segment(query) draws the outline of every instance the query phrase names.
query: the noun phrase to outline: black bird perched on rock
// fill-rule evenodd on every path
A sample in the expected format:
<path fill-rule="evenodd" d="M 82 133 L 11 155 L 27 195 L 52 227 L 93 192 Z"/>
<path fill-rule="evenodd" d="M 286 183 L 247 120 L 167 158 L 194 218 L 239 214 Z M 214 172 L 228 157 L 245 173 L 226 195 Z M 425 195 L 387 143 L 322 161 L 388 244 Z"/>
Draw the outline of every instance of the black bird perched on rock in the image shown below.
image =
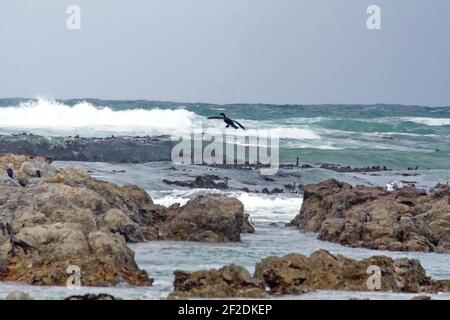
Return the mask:
<path fill-rule="evenodd" d="M 14 179 L 14 173 L 13 169 L 11 165 L 9 165 L 6 171 L 7 171 L 7 175 L 12 179 Z"/>
<path fill-rule="evenodd" d="M 9 239 L 11 245 L 11 249 L 9 253 L 7 254 L 12 253 L 13 257 L 15 255 L 14 252 L 14 248 L 17 246 L 23 249 L 26 254 L 28 250 L 32 248 L 32 246 L 26 242 L 20 239 L 17 239 L 14 234 L 12 226 L 10 223 L 0 223 L 0 229 L 1 233 Z"/>
<path fill-rule="evenodd" d="M 227 117 L 226 116 L 224 113 L 220 113 L 221 116 L 214 116 L 206 118 L 208 119 L 220 119 L 224 121 L 227 125 L 226 124 L 226 128 L 229 128 L 230 126 L 236 129 L 240 129 L 236 126 L 236 124 L 241 128 L 244 130 L 245 130 L 244 126 L 243 126 L 238 122 Z"/>

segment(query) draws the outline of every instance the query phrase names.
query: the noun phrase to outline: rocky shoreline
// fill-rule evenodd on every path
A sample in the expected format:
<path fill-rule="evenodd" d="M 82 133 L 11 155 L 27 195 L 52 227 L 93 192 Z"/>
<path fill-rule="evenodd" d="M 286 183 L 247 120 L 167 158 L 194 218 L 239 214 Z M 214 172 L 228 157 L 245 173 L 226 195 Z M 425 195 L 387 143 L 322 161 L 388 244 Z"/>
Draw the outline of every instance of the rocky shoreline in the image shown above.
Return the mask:
<path fill-rule="evenodd" d="M 304 201 L 300 212 L 290 224 L 302 230 L 318 233 L 318 239 L 333 242 L 352 247 L 362 247 L 372 249 L 398 251 L 450 252 L 450 185 L 439 184 L 429 192 L 417 188 L 409 187 L 391 191 L 381 187 L 355 186 L 332 179 L 320 183 L 305 186 L 304 195 Z"/>
<path fill-rule="evenodd" d="M 243 206 L 238 200 L 221 195 L 199 196 L 183 206 L 175 205 L 169 208 L 154 204 L 149 195 L 137 186 L 120 186 L 95 179 L 83 171 L 72 168 L 57 170 L 46 158 L 1 154 L 0 159 L 0 256 L 0 281 L 19 281 L 39 285 L 65 285 L 68 277 L 67 268 L 71 265 L 80 266 L 83 286 L 108 286 L 123 283 L 140 286 L 150 286 L 153 280 L 145 272 L 139 269 L 134 259 L 134 253 L 127 247 L 126 242 L 137 242 L 149 240 L 181 240 L 215 242 L 220 241 L 240 241 L 240 232 L 252 232 L 253 228 L 243 213 Z"/>
<path fill-rule="evenodd" d="M 267 257 L 256 264 L 253 276 L 245 269 L 234 264 L 217 269 L 188 272 L 179 270 L 175 271 L 174 291 L 169 295 L 169 299 L 202 298 L 224 298 L 228 297 L 265 298 L 275 295 L 301 294 L 317 290 L 366 291 L 371 291 L 413 293 L 433 293 L 450 291 L 450 280 L 444 280 L 436 281 L 427 276 L 423 268 L 418 260 L 402 259 L 394 259 L 383 256 L 376 256 L 361 260 L 350 259 L 340 255 L 334 255 L 324 250 L 319 250 L 308 257 L 300 254 L 290 254 L 283 257 Z M 370 287 L 370 276 L 374 267 L 379 268 L 380 272 L 380 287 Z"/>
<path fill-rule="evenodd" d="M 35 285 L 66 286 L 69 266 L 79 266 L 81 273 L 82 285 L 102 287 L 124 284 L 148 287 L 153 283 L 152 275 L 139 268 L 133 252 L 126 244 L 162 240 L 206 242 L 212 243 L 239 242 L 242 234 L 255 232 L 248 215 L 244 214 L 244 205 L 236 198 L 218 194 L 199 195 L 183 205 L 177 203 L 167 207 L 156 204 L 146 191 L 135 185 L 119 185 L 94 178 L 86 172 L 75 168 L 57 169 L 48 158 L 11 154 L 0 154 L 0 281 L 22 282 Z M 320 183 L 294 186 L 294 192 L 304 192 L 304 201 L 299 213 L 290 224 L 302 230 L 316 232 L 319 239 L 352 247 L 398 251 L 450 252 L 450 186 L 441 184 L 428 191 L 407 187 L 391 191 L 381 187 L 355 186 L 332 179 Z M 189 272 L 178 270 L 174 273 L 174 289 L 168 298 L 269 298 L 279 295 L 301 294 L 317 290 L 367 291 L 368 267 L 379 266 L 382 274 L 382 286 L 379 291 L 406 293 L 427 293 L 450 292 L 450 281 L 430 279 L 417 259 L 395 259 L 379 256 L 356 260 L 320 250 L 308 256 L 292 253 L 282 257 L 267 257 L 256 263 L 254 274 L 250 274 L 244 267 L 232 264 L 218 269 Z M 217 175 L 203 175 L 191 180 L 168 180 L 164 183 L 190 188 L 229 189 L 228 180 Z M 114 299 L 110 295 L 98 296 L 73 296 L 72 299 Z M 27 297 L 19 294 L 11 298 Z"/>

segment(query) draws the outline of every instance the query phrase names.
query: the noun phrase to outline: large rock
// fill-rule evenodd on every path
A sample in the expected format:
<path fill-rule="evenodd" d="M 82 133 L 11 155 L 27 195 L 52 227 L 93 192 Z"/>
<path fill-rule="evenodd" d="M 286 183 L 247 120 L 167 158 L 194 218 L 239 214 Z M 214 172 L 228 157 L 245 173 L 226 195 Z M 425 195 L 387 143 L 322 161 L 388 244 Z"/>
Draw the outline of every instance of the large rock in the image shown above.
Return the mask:
<path fill-rule="evenodd" d="M 136 285 L 149 285 L 151 282 L 146 273 L 138 268 L 134 260 L 134 253 L 126 246 L 125 238 L 118 233 L 113 233 L 100 223 L 111 210 L 105 201 L 97 194 L 84 188 L 76 188 L 61 184 L 49 184 L 43 183 L 31 188 L 0 187 L 0 220 L 4 229 L 0 237 L 0 257 L 4 260 L 3 267 L 0 271 L 0 279 L 4 281 L 23 281 L 34 284 L 49 285 L 65 285 L 68 276 L 66 272 L 68 265 L 76 265 L 80 267 L 82 284 L 87 286 L 92 285 L 101 286 L 126 282 Z"/>
<path fill-rule="evenodd" d="M 219 269 L 205 270 L 193 272 L 180 271 L 180 270 L 175 271 L 174 290 L 168 297 L 172 299 L 187 298 L 217 298 L 236 297 L 259 298 L 265 298 L 266 294 L 264 287 L 261 281 L 253 278 L 245 268 L 233 264 Z"/>
<path fill-rule="evenodd" d="M 376 256 L 360 260 L 355 260 L 339 255 L 334 255 L 324 250 L 319 250 L 308 257 L 300 254 L 291 253 L 283 257 L 266 257 L 256 264 L 253 277 L 245 268 L 233 264 L 219 269 L 204 270 L 189 272 L 178 270 L 174 272 L 174 291 L 169 295 L 169 299 L 202 298 L 234 298 L 238 297 L 257 298 L 271 297 L 267 294 L 276 295 L 301 294 L 316 290 L 367 291 L 377 291 L 403 293 L 429 293 L 450 292 L 450 280 L 434 280 L 427 276 L 419 261 L 414 259 L 394 259 L 384 256 Z"/>
<path fill-rule="evenodd" d="M 307 292 L 311 290 L 329 290 L 366 291 L 374 290 L 397 292 L 429 292 L 448 291 L 448 281 L 434 281 L 428 277 L 418 260 L 400 259 L 394 260 L 388 257 L 382 256 L 371 257 L 360 261 L 347 258 L 341 255 L 334 256 L 323 249 L 314 253 L 309 257 L 299 254 L 290 254 L 283 257 L 269 257 L 256 264 L 254 277 L 263 281 L 266 286 L 270 288 L 270 294 L 295 294 Z M 370 278 L 373 274 L 374 267 L 381 269 L 380 288 L 372 287 L 377 282 L 372 282 Z"/>
<path fill-rule="evenodd" d="M 111 231 L 116 231 L 123 235 L 128 241 L 133 242 L 158 239 L 158 233 L 156 225 L 161 221 L 165 219 L 166 212 L 166 208 L 162 206 L 154 204 L 150 196 L 142 189 L 136 186 L 130 185 L 121 186 L 108 182 L 92 178 L 89 174 L 81 170 L 74 168 L 68 168 L 59 171 L 54 177 L 44 180 L 50 184 L 62 184 L 77 188 L 86 189 L 95 193 L 102 199 L 102 203 L 92 209 L 95 211 L 107 212 L 111 207 L 117 210 L 108 212 L 107 216 L 101 218 L 100 224 Z"/>
<path fill-rule="evenodd" d="M 446 252 L 450 250 L 450 187 L 446 185 L 439 185 L 429 193 L 422 190 L 409 187 L 390 192 L 381 187 L 353 186 L 332 179 L 321 183 L 305 186 L 304 199 L 300 212 L 291 223 L 300 229 L 319 233 L 318 239 L 334 242 L 353 247 L 364 247 L 374 249 L 400 251 Z"/>
<path fill-rule="evenodd" d="M 190 201 L 183 207 L 173 206 L 168 212 L 167 222 L 160 228 L 161 238 L 173 240 L 202 241 L 209 242 L 240 241 L 240 232 L 252 232 L 252 228 L 243 212 L 243 205 L 237 198 L 232 198 L 217 194 L 212 194 L 205 196 L 200 196 Z"/>
<path fill-rule="evenodd" d="M 57 170 L 45 159 L 7 154 L 0 156 L 0 169 L 4 178 L 18 182 L 16 185 L 6 184 L 0 185 L 0 281 L 19 281 L 43 285 L 65 285 L 69 277 L 67 270 L 70 265 L 79 266 L 81 273 L 81 285 L 86 286 L 105 286 L 126 282 L 133 285 L 150 285 L 152 281 L 145 272 L 139 269 L 134 259 L 134 252 L 126 246 L 126 241 L 139 241 L 156 237 L 156 228 L 143 222 L 151 221 L 153 211 L 166 210 L 155 205 L 144 191 L 134 187 L 121 187 L 94 179 L 78 169 Z M 10 172 L 5 169 L 13 169 L 12 178 Z"/>
<path fill-rule="evenodd" d="M 80 267 L 82 286 L 105 286 L 126 282 L 133 285 L 150 285 L 152 281 L 144 271 L 140 270 L 135 262 L 133 251 L 127 247 L 126 242 L 164 239 L 206 241 L 239 241 L 239 233 L 253 231 L 248 219 L 243 213 L 243 205 L 236 199 L 217 195 L 203 196 L 193 200 L 183 207 L 175 206 L 169 208 L 154 204 L 148 193 L 136 186 L 121 186 L 95 179 L 83 171 L 76 169 L 57 170 L 45 158 L 1 154 L 0 159 L 0 281 L 19 281 L 43 285 L 65 285 L 68 278 L 67 269 L 71 264 Z"/>

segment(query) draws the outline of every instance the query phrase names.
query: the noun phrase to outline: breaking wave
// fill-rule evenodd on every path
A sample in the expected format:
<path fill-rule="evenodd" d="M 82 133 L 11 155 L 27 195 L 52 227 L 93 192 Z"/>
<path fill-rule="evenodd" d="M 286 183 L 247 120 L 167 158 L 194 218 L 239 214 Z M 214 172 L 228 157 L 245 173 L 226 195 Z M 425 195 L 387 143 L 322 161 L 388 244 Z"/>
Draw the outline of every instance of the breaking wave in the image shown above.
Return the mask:
<path fill-rule="evenodd" d="M 148 110 L 142 109 L 114 110 L 108 107 L 97 107 L 87 102 L 80 102 L 71 106 L 55 101 L 44 99 L 39 99 L 22 103 L 17 106 L 0 107 L 0 128 L 18 128 L 38 134 L 52 132 L 71 133 L 80 133 L 84 136 L 94 136 L 118 133 L 123 134 L 163 135 L 172 134 L 183 134 L 189 131 L 196 116 L 193 112 L 182 109 L 173 110 L 156 108 Z"/>

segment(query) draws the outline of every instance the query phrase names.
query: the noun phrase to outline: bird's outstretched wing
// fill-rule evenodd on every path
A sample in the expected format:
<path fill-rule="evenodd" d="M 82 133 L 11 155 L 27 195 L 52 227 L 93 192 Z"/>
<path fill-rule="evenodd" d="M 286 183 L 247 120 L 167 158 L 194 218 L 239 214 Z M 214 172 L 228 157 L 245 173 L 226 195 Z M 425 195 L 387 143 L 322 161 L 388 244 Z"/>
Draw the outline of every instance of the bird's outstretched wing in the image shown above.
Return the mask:
<path fill-rule="evenodd" d="M 217 116 L 212 116 L 210 117 L 206 118 L 208 119 L 223 119 L 223 117 Z"/>
<path fill-rule="evenodd" d="M 245 129 L 245 127 L 240 124 L 240 123 L 234 120 L 233 121 L 233 122 L 243 129 L 244 131 Z"/>

